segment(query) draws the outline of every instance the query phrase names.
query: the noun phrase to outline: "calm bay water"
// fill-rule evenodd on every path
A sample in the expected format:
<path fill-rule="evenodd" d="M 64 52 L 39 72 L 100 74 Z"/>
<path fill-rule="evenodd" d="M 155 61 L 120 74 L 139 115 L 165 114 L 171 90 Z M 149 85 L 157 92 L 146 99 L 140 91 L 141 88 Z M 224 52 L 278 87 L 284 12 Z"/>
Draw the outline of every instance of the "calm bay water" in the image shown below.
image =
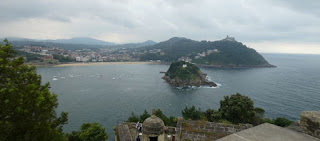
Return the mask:
<path fill-rule="evenodd" d="M 223 69 L 201 68 L 214 82 L 221 84 L 219 88 L 207 88 L 205 87 L 187 90 L 180 90 L 172 87 L 165 83 L 161 78 L 164 74 L 158 72 L 168 70 L 169 65 L 112 65 L 90 66 L 58 67 L 38 67 L 37 72 L 43 76 L 43 82 L 50 82 L 51 86 L 51 91 L 57 94 L 59 100 L 58 113 L 64 111 L 69 113 L 69 123 L 65 126 L 64 130 L 68 132 L 79 129 L 82 123 L 96 121 L 103 125 L 106 129 L 110 138 L 108 139 L 113 139 L 113 134 L 112 127 L 118 123 L 124 121 L 134 112 L 140 114 L 146 109 L 150 113 L 152 108 L 160 108 L 166 115 L 177 116 L 181 116 L 181 111 L 187 106 L 195 106 L 202 109 L 212 108 L 219 109 L 219 101 L 225 96 L 239 92 L 250 97 L 254 101 L 255 106 L 263 108 L 266 112 L 265 116 L 270 118 L 281 117 L 285 117 L 293 120 L 297 120 L 301 111 L 308 110 L 320 110 L 320 55 L 298 55 L 276 54 L 264 54 L 263 56 L 272 64 L 278 66 L 274 68 L 231 69 Z M 53 81 L 53 76 L 57 76 L 58 80 Z"/>

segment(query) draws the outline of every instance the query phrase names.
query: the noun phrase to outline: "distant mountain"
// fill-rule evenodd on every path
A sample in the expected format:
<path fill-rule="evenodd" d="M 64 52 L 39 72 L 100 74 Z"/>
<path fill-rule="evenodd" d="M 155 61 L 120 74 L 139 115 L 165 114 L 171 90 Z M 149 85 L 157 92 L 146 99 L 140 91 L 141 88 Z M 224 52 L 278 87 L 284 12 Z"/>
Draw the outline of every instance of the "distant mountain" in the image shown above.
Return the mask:
<path fill-rule="evenodd" d="M 95 45 L 79 44 L 75 44 L 57 43 L 50 42 L 36 41 L 13 41 L 9 40 L 9 41 L 13 46 L 13 47 L 17 49 L 19 48 L 23 48 L 25 46 L 34 46 L 51 47 L 57 47 L 62 48 L 68 50 L 86 49 L 107 48 L 106 47 L 105 45 Z"/>
<path fill-rule="evenodd" d="M 102 48 L 136 48 L 148 46 L 156 44 L 156 42 L 149 40 L 146 41 L 141 43 L 134 43 L 120 44 L 116 44 L 95 39 L 91 38 L 83 37 L 79 37 L 68 39 L 47 40 L 40 40 L 23 38 L 15 37 L 6 37 L 9 41 L 14 47 L 21 48 L 27 45 L 34 45 L 52 47 L 58 47 L 63 48 L 69 50 L 81 49 Z M 2 41 L 6 38 L 0 38 L 0 44 Z"/>
<path fill-rule="evenodd" d="M 74 38 L 69 39 L 65 39 L 49 40 L 42 40 L 45 42 L 59 43 L 70 44 L 77 44 L 94 45 L 103 45 L 107 46 L 114 45 L 116 44 L 110 42 L 106 42 L 104 41 L 91 38 L 85 37 L 76 37 Z"/>
<path fill-rule="evenodd" d="M 7 39 L 11 42 L 18 41 L 22 41 L 39 42 L 48 42 L 53 43 L 70 44 L 74 44 L 91 45 L 100 45 L 107 46 L 116 45 L 115 43 L 107 42 L 100 40 L 95 39 L 86 37 L 77 37 L 69 39 L 65 39 L 47 40 L 40 40 L 24 38 L 16 37 L 7 37 Z M 0 38 L 1 42 L 2 41 L 6 38 Z"/>
<path fill-rule="evenodd" d="M 111 46 L 109 47 L 118 48 L 136 48 L 148 46 L 156 44 L 157 43 L 151 40 L 147 40 L 147 41 L 140 43 L 131 43 L 116 45 Z"/>
<path fill-rule="evenodd" d="M 34 41 L 36 40 L 26 38 L 14 37 L 6 37 L 7 40 L 8 38 L 8 41 Z M 2 42 L 5 38 L 0 38 L 0 42 Z"/>
<path fill-rule="evenodd" d="M 157 44 L 149 46 L 136 49 L 136 50 L 141 51 L 148 51 L 139 56 L 141 61 L 156 60 L 160 60 L 166 62 L 172 62 L 180 60 L 190 61 L 197 64 L 210 66 L 223 67 L 272 67 L 260 54 L 253 49 L 248 47 L 240 42 L 237 42 L 233 37 L 231 41 L 229 36 L 225 39 L 217 41 L 196 41 L 189 39 L 181 37 L 174 37 L 166 41 L 161 42 Z"/>

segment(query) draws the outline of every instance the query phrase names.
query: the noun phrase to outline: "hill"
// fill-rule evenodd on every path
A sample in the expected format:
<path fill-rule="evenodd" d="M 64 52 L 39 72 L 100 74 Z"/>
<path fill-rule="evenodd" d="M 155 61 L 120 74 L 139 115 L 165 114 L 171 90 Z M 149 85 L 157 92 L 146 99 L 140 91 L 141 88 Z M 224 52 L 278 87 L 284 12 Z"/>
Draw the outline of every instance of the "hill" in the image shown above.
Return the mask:
<path fill-rule="evenodd" d="M 138 50 L 146 52 L 140 55 L 140 61 L 156 60 L 160 60 L 164 62 L 172 62 L 180 60 L 189 61 L 196 64 L 200 65 L 220 67 L 274 67 L 271 65 L 257 52 L 253 49 L 248 47 L 240 42 L 238 42 L 233 38 L 228 37 L 225 39 L 217 41 L 195 41 L 190 39 L 177 37 L 174 37 L 166 41 L 150 46 L 139 48 Z"/>
<path fill-rule="evenodd" d="M 115 44 L 110 42 L 106 42 L 104 41 L 91 38 L 85 37 L 76 37 L 74 38 L 69 39 L 65 39 L 49 40 L 43 40 L 43 42 L 61 43 L 66 44 L 76 44 L 93 45 L 101 45 L 106 46 L 115 45 Z"/>
<path fill-rule="evenodd" d="M 133 48 L 137 48 L 141 47 L 150 46 L 155 44 L 157 43 L 151 40 L 147 40 L 147 41 L 140 43 L 132 43 L 122 44 L 110 46 L 110 47 L 117 48 L 126 48 L 128 49 Z"/>
<path fill-rule="evenodd" d="M 24 38 L 14 37 L 8 37 L 9 42 L 16 48 L 21 48 L 25 46 L 38 46 L 53 47 L 57 47 L 62 48 L 68 50 L 87 49 L 104 48 L 112 48 L 116 49 L 125 48 L 136 48 L 148 46 L 156 44 L 157 43 L 151 40 L 150 40 L 140 43 L 138 43 L 116 44 L 112 43 L 85 37 L 79 37 L 68 39 L 47 40 L 40 40 Z M 0 38 L 0 43 L 3 43 L 4 38 Z"/>
<path fill-rule="evenodd" d="M 79 44 L 75 44 L 57 43 L 48 42 L 38 41 L 9 41 L 15 49 L 23 48 L 25 46 L 36 46 L 53 47 L 57 47 L 62 48 L 68 50 L 86 49 L 102 48 L 107 46 L 101 45 L 93 45 Z"/>
<path fill-rule="evenodd" d="M 182 61 L 178 61 L 180 62 L 175 62 L 171 64 L 168 70 L 163 78 L 168 83 L 173 86 L 179 87 L 190 86 L 197 86 L 206 85 L 213 86 L 217 86 L 216 84 L 212 82 L 208 82 L 206 79 L 206 74 L 200 71 L 200 69 L 196 66 L 190 63 Z"/>

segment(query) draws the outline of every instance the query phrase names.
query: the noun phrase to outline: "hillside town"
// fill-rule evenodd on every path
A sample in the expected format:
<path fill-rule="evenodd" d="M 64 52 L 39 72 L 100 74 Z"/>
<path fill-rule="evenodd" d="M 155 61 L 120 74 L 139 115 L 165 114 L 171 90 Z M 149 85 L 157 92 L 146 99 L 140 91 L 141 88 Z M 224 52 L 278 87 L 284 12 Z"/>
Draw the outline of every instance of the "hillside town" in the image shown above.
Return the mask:
<path fill-rule="evenodd" d="M 57 55 L 62 56 L 66 58 L 70 58 L 70 61 L 81 62 L 110 62 L 129 61 L 138 61 L 138 60 L 134 58 L 129 54 L 128 54 L 126 49 L 120 49 L 119 51 L 115 51 L 115 49 L 104 48 L 96 49 L 92 49 L 70 50 L 66 50 L 62 48 L 56 47 L 52 47 L 32 46 L 25 46 L 22 48 L 18 50 L 24 52 L 31 54 L 34 54 L 39 56 L 39 60 L 46 61 L 51 61 L 56 59 L 55 56 Z"/>

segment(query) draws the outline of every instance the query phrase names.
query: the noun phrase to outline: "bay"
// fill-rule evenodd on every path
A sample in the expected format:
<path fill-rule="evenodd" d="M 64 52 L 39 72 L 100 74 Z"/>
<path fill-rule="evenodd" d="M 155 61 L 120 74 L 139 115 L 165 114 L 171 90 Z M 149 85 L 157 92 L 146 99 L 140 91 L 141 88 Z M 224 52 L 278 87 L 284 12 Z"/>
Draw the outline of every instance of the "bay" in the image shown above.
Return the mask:
<path fill-rule="evenodd" d="M 58 95 L 59 105 L 57 109 L 57 113 L 64 111 L 69 113 L 69 123 L 64 126 L 64 131 L 69 132 L 79 129 L 82 123 L 95 121 L 103 125 L 106 129 L 110 140 L 114 139 L 112 127 L 119 123 L 124 121 L 134 112 L 140 115 L 145 109 L 150 113 L 152 109 L 161 109 L 166 115 L 175 116 L 181 116 L 181 111 L 187 106 L 195 106 L 204 110 L 209 108 L 218 109 L 220 100 L 227 95 L 239 93 L 249 96 L 254 102 L 255 106 L 265 109 L 265 116 L 270 118 L 281 117 L 285 117 L 294 120 L 298 120 L 301 111 L 320 110 L 320 55 L 273 54 L 262 54 L 271 64 L 278 66 L 274 68 L 227 69 L 201 68 L 203 72 L 208 74 L 212 81 L 219 84 L 219 88 L 210 88 L 206 87 L 184 90 L 174 88 L 165 83 L 161 78 L 164 74 L 158 72 L 168 70 L 169 65 L 132 64 L 89 66 L 47 67 L 38 67 L 37 72 L 42 75 L 42 83 L 49 82 L 51 86 L 50 90 Z M 55 75 L 58 80 L 52 80 Z"/>

